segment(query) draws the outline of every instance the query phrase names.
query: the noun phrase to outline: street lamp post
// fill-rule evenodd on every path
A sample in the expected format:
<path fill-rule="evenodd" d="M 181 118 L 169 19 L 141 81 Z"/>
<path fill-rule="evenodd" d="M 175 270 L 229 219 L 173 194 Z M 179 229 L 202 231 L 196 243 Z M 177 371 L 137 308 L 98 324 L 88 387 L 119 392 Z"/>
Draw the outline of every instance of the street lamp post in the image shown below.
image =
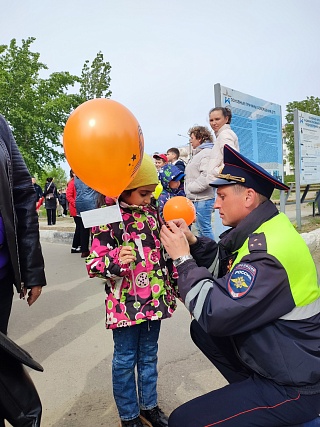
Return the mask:
<path fill-rule="evenodd" d="M 192 147 L 190 143 L 188 144 L 189 150 L 189 159 L 191 159 L 192 155 Z M 189 140 L 189 137 L 185 135 L 181 134 L 177 134 L 178 136 L 186 138 Z"/>

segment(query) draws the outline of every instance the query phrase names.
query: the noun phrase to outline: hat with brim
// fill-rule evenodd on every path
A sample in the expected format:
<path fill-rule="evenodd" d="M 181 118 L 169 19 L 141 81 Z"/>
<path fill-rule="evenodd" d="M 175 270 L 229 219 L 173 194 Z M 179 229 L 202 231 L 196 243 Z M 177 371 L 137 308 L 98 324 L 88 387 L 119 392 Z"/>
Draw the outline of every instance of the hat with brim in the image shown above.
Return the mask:
<path fill-rule="evenodd" d="M 181 181 L 185 176 L 186 175 L 182 172 L 179 173 L 179 174 L 172 178 L 174 179 L 171 180 L 176 181 Z"/>
<path fill-rule="evenodd" d="M 228 145 L 224 145 L 224 166 L 220 174 L 217 175 L 217 179 L 210 183 L 210 186 L 214 187 L 218 187 L 226 185 L 234 185 L 236 184 L 245 186 L 245 187 L 254 189 L 258 193 L 270 198 L 275 188 L 281 190 L 289 191 L 289 187 L 274 177 L 259 165 L 251 161 Z"/>
<path fill-rule="evenodd" d="M 153 157 L 154 159 L 158 160 L 160 159 L 167 163 L 168 161 L 167 156 L 164 154 L 154 154 Z"/>

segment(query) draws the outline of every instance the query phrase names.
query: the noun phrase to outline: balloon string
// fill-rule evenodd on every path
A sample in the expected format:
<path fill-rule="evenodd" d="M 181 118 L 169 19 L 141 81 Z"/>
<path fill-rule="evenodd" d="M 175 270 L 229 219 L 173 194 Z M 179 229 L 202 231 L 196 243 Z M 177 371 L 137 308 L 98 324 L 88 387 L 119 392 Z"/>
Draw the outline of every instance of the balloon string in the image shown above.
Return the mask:
<path fill-rule="evenodd" d="M 136 286 L 135 281 L 134 274 L 133 270 L 135 269 L 135 266 L 134 262 L 131 262 L 129 267 L 130 269 L 131 275 L 131 279 L 134 293 L 135 301 L 135 307 L 137 311 L 138 309 L 138 302 Z M 123 237 L 124 246 L 129 246 L 129 237 L 128 237 L 125 229 L 125 225 L 123 220 L 122 218 L 121 224 L 122 222 L 123 232 L 124 232 Z"/>

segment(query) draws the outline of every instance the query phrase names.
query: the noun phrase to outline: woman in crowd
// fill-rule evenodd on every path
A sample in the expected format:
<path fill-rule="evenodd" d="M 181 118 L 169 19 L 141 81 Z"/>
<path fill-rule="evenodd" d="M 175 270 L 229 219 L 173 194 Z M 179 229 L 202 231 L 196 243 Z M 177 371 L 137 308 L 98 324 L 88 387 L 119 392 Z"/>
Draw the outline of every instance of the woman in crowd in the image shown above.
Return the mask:
<path fill-rule="evenodd" d="M 223 149 L 225 144 L 227 144 L 238 151 L 239 151 L 239 147 L 238 138 L 236 134 L 231 129 L 230 125 L 232 117 L 231 109 L 224 107 L 216 107 L 211 109 L 209 113 L 209 122 L 211 127 L 215 134 L 216 138 L 213 148 L 210 153 L 210 158 L 208 168 L 208 182 L 212 182 L 220 172 L 220 171 L 223 166 Z"/>
<path fill-rule="evenodd" d="M 217 107 L 210 110 L 209 115 L 209 119 L 210 125 L 214 132 L 216 137 L 216 140 L 210 154 L 210 158 L 208 166 L 208 182 L 209 184 L 214 181 L 224 166 L 223 155 L 224 145 L 227 144 L 239 152 L 239 145 L 237 136 L 230 126 L 232 115 L 231 110 L 226 107 Z M 216 211 L 214 217 L 214 229 L 216 237 L 217 238 L 230 227 L 223 226 L 218 210 Z"/>
<path fill-rule="evenodd" d="M 43 195 L 45 198 L 45 207 L 47 214 L 47 222 L 48 226 L 55 225 L 56 221 L 56 215 L 57 203 L 58 195 L 57 190 L 52 177 L 47 177 L 46 182 L 44 190 Z"/>
<path fill-rule="evenodd" d="M 193 151 L 193 156 L 191 160 L 187 165 L 185 171 L 185 191 L 186 195 L 194 204 L 196 211 L 196 225 L 199 236 L 205 236 L 214 239 L 211 222 L 211 215 L 213 210 L 214 198 L 214 192 L 213 188 L 209 186 L 207 177 L 208 165 L 213 145 L 213 137 L 209 129 L 203 126 L 194 126 L 188 130 L 190 141 Z"/>
<path fill-rule="evenodd" d="M 67 185 L 66 196 L 67 200 L 69 204 L 69 210 L 70 214 L 73 218 L 75 223 L 75 230 L 71 249 L 71 253 L 81 253 L 81 232 L 82 220 L 80 216 L 77 216 L 77 212 L 75 204 L 76 202 L 76 191 L 74 183 L 74 179 L 75 175 L 71 169 L 70 172 L 70 180 Z"/>

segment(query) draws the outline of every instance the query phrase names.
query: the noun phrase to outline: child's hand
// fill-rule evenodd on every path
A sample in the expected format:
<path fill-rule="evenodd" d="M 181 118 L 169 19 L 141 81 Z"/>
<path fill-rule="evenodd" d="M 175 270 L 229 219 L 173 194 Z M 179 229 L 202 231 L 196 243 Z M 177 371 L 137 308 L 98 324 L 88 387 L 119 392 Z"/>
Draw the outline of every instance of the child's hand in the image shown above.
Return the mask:
<path fill-rule="evenodd" d="M 120 251 L 119 254 L 119 260 L 120 264 L 129 264 L 134 261 L 136 260 L 136 258 L 133 254 L 132 249 L 130 246 L 122 246 Z"/>

